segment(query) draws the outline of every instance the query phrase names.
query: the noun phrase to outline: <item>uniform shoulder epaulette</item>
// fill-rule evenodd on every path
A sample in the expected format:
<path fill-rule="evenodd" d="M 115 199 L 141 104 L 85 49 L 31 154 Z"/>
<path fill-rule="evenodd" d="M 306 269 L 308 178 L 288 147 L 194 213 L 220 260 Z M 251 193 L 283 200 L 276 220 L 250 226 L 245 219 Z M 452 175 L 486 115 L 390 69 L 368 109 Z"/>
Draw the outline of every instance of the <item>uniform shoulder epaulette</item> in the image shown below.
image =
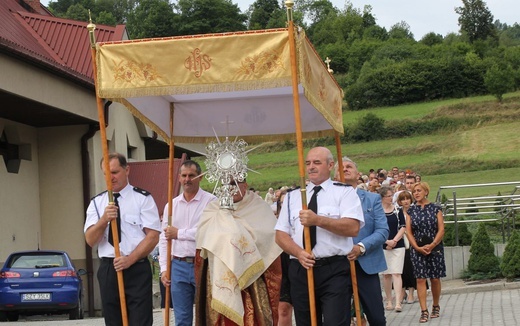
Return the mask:
<path fill-rule="evenodd" d="M 345 183 L 339 182 L 334 182 L 333 185 L 338 186 L 351 187 L 351 185 Z"/>
<path fill-rule="evenodd" d="M 143 189 L 137 187 L 133 187 L 133 190 L 145 196 L 149 196 L 151 193 Z"/>
<path fill-rule="evenodd" d="M 108 191 L 106 190 L 98 194 L 91 198 L 92 201 L 93 199 L 102 195 L 106 193 Z"/>
<path fill-rule="evenodd" d="M 300 186 L 295 187 L 297 188 L 292 188 L 287 190 L 287 193 L 289 193 L 295 190 L 300 189 Z"/>

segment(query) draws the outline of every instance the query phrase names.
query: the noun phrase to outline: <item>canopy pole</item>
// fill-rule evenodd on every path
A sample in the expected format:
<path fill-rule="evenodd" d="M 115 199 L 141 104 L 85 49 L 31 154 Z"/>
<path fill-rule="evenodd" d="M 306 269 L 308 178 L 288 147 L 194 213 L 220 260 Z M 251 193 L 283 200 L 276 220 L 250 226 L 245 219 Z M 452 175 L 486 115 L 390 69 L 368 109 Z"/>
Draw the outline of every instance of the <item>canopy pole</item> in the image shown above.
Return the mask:
<path fill-rule="evenodd" d="M 102 100 L 98 95 L 97 91 L 98 87 L 97 72 L 95 36 L 94 32 L 96 27 L 92 22 L 91 18 L 89 18 L 89 23 L 87 27 L 91 44 L 91 49 L 93 73 L 93 78 L 95 86 L 97 107 L 100 129 L 100 133 L 103 156 L 103 163 L 104 173 L 108 196 L 110 204 L 114 204 L 110 169 L 109 162 L 108 146 L 107 141 L 105 119 Z M 123 275 L 123 271 L 117 271 L 117 276 L 120 302 L 123 326 L 128 326 L 128 319 Z M 113 244 L 116 258 L 120 257 L 119 239 L 117 227 L 117 223 L 110 223 L 111 232 L 113 237 Z"/>
<path fill-rule="evenodd" d="M 173 207 L 172 203 L 174 187 L 174 141 L 173 137 L 174 115 L 174 105 L 172 102 L 170 105 L 170 130 L 169 153 L 169 163 L 168 190 L 168 228 L 172 225 L 173 218 L 172 217 Z M 168 326 L 170 322 L 170 308 L 171 290 L 170 292 L 171 285 L 167 285 L 165 288 L 165 304 L 164 325 Z M 166 251 L 167 259 L 167 264 L 166 269 L 167 279 L 171 281 L 171 256 L 172 240 L 168 238 Z"/>
<path fill-rule="evenodd" d="M 306 210 L 307 206 L 304 156 L 303 149 L 303 142 L 300 107 L 298 85 L 298 72 L 296 54 L 296 45 L 294 35 L 295 32 L 292 13 L 294 2 L 289 0 L 284 2 L 287 8 L 289 42 L 291 65 L 292 86 L 293 94 L 294 113 L 296 132 L 296 138 L 300 183 L 300 188 L 302 205 L 302 209 Z M 313 268 L 309 268 L 307 271 L 308 287 L 310 311 L 311 325 L 313 326 L 317 326 L 317 317 L 315 301 L 314 274 Z M 306 251 L 311 254 L 311 250 L 310 230 L 308 226 L 304 226 L 304 239 Z"/>
<path fill-rule="evenodd" d="M 357 326 L 362 326 L 362 320 L 361 316 L 359 296 L 357 280 L 355 262 L 356 261 L 350 260 L 350 269 L 352 285 L 354 298 L 356 321 Z M 342 156 L 341 143 L 339 132 L 335 131 L 335 142 L 336 146 L 338 167 L 339 177 L 341 182 L 345 182 L 345 178 L 344 176 Z"/>

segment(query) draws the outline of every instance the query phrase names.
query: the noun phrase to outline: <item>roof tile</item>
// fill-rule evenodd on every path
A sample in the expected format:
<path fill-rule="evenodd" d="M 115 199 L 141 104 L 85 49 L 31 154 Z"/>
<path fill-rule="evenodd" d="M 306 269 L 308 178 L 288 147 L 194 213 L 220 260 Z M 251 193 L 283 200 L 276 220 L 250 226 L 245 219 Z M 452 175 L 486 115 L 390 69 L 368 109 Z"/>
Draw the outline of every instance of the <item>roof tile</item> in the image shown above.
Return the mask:
<path fill-rule="evenodd" d="M 9 51 L 18 51 L 54 67 L 67 73 L 73 72 L 87 78 L 92 81 L 93 77 L 89 36 L 87 28 L 88 23 L 55 17 L 50 15 L 33 13 L 19 4 L 19 0 L 3 0 L 0 9 L 0 48 L 5 48 Z M 100 42 L 123 40 L 125 26 L 121 25 L 114 27 L 103 25 L 97 25 L 96 32 L 96 40 Z M 42 13 L 47 13 L 46 7 L 42 6 Z"/>

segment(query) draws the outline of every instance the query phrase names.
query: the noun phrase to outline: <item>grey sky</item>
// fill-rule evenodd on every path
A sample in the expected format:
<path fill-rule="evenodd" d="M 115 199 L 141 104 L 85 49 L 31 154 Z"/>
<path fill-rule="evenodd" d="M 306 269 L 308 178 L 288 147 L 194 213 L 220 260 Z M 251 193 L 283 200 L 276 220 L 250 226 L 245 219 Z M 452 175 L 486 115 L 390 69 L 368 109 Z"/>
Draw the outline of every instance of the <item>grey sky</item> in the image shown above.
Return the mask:
<path fill-rule="evenodd" d="M 458 20 L 459 15 L 455 13 L 454 8 L 462 6 L 462 0 L 350 0 L 354 7 L 362 10 L 365 5 L 371 5 L 373 14 L 378 25 L 385 27 L 389 30 L 391 26 L 402 21 L 407 22 L 415 38 L 419 39 L 426 34 L 433 31 L 444 36 L 449 33 L 459 31 Z M 520 12 L 520 0 L 484 0 L 493 15 L 495 20 L 498 19 L 502 22 L 512 26 L 515 22 L 520 22 L 518 12 Z M 233 0 L 244 12 L 255 0 Z M 333 5 L 339 9 L 345 9 L 346 0 L 329 0 Z"/>
<path fill-rule="evenodd" d="M 451 32 L 458 32 L 458 16 L 453 9 L 462 5 L 462 0 L 349 0 L 355 7 L 361 9 L 366 5 L 372 5 L 372 12 L 376 19 L 377 24 L 388 29 L 393 25 L 402 21 L 407 22 L 415 38 L 419 39 L 427 33 L 432 31 L 444 36 Z M 504 23 L 512 25 L 516 22 L 520 22 L 518 14 L 520 11 L 520 0 L 487 0 L 486 3 L 494 17 Z M 237 3 L 242 11 L 246 11 L 255 0 L 232 0 L 233 3 Z M 340 9 L 344 9 L 347 0 L 330 0 L 333 5 Z M 51 0 L 41 0 L 42 3 L 46 5 Z"/>

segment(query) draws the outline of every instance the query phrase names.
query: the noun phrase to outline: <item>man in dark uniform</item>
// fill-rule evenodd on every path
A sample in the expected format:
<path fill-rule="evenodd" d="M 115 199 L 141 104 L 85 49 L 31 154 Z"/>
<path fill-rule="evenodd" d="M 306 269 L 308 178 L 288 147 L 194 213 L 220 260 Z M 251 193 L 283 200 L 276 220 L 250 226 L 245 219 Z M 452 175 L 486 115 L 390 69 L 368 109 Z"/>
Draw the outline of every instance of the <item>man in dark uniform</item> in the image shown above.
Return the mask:
<path fill-rule="evenodd" d="M 126 301 L 129 325 L 153 325 L 152 280 L 152 272 L 147 257 L 158 243 L 161 227 L 158 210 L 152 196 L 146 191 L 132 186 L 127 182 L 130 169 L 124 156 L 118 153 L 110 153 L 109 158 L 109 170 L 104 173 L 110 173 L 114 198 L 114 203 L 109 203 L 108 193 L 105 191 L 92 199 L 86 213 L 87 217 L 84 228 L 86 241 L 91 247 L 98 246 L 98 252 L 101 262 L 97 275 L 99 283 L 103 309 L 106 325 L 123 325 L 118 288 L 117 271 L 123 271 Z M 121 256 L 116 259 L 110 229 L 110 221 L 118 224 Z"/>
<path fill-rule="evenodd" d="M 290 289 L 297 325 L 310 325 L 310 310 L 307 280 L 307 269 L 314 268 L 315 301 L 318 325 L 350 325 L 351 293 L 349 289 L 351 285 L 349 262 L 346 255 L 353 249 L 352 237 L 357 236 L 359 230 L 364 224 L 363 213 L 360 201 L 354 188 L 341 183 L 333 183 L 329 176 L 335 167 L 331 151 L 324 147 L 316 147 L 309 151 L 305 162 L 309 181 L 306 189 L 308 204 L 308 210 L 302 210 L 301 191 L 292 191 L 290 204 L 285 200 L 276 225 L 276 241 L 283 250 L 291 255 L 289 269 Z M 304 226 L 311 228 L 311 240 L 312 252 L 308 253 L 304 248 L 303 234 Z M 315 246 L 312 244 L 315 237 Z"/>

